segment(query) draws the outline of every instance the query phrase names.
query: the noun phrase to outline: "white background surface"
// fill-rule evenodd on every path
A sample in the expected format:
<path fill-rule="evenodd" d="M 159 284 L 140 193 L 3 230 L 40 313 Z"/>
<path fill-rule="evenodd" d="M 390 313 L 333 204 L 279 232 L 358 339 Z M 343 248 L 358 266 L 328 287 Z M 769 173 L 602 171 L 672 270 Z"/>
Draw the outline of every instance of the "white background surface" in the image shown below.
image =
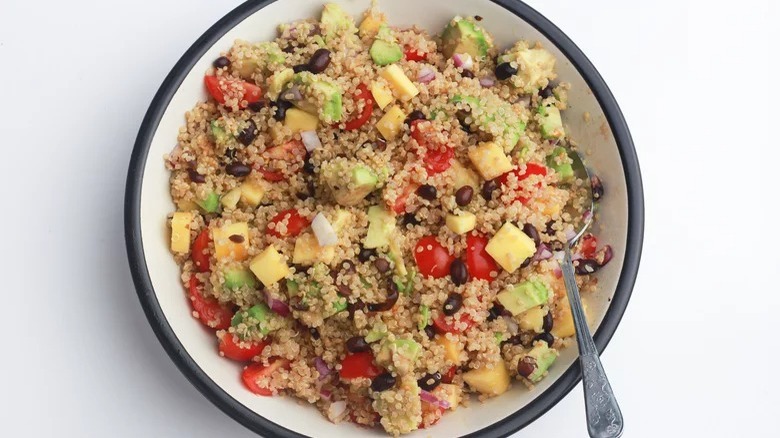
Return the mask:
<path fill-rule="evenodd" d="M 6 286 L 0 289 L 0 326 L 5 334 L 0 363 L 0 436 L 18 437 L 248 437 L 254 436 L 215 408 L 184 379 L 159 345 L 138 304 L 126 262 L 122 218 L 126 169 L 135 135 L 151 98 L 174 63 L 201 33 L 238 3 L 234 0 L 38 1 L 0 0 L 0 151 L 0 181 L 5 194 L 0 213 L 0 229 L 5 231 L 0 259 Z M 592 60 L 616 95 L 634 135 L 645 182 L 647 219 L 644 257 L 632 301 L 603 359 L 626 418 L 625 437 L 689 437 L 778 436 L 776 417 L 780 411 L 779 344 L 776 333 L 780 288 L 777 283 L 778 209 L 777 77 L 778 8 L 773 0 L 745 0 L 721 7 L 717 1 L 531 0 L 527 1 L 562 28 Z M 551 411 L 517 436 L 585 437 L 582 390 L 577 388 Z"/>

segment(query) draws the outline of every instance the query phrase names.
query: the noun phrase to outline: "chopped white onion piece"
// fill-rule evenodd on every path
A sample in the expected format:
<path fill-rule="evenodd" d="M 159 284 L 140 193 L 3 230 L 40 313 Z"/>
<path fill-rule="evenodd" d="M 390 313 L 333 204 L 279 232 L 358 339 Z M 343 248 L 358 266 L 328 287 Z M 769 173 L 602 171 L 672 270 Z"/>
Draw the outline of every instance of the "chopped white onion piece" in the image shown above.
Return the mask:
<path fill-rule="evenodd" d="M 483 77 L 482 79 L 481 77 L 479 81 L 482 87 L 488 88 L 492 87 L 495 85 L 495 81 L 493 78 L 487 77 Z"/>
<path fill-rule="evenodd" d="M 453 60 L 456 67 L 461 68 L 464 70 L 471 70 L 474 65 L 472 57 L 468 54 L 462 53 L 464 54 L 456 54 L 453 56 Z"/>
<path fill-rule="evenodd" d="M 322 213 L 318 213 L 314 218 L 311 225 L 320 246 L 336 245 L 338 242 L 338 236 L 330 223 Z"/>
<path fill-rule="evenodd" d="M 336 422 L 343 417 L 347 410 L 347 406 L 346 401 L 341 400 L 331 403 L 328 409 L 328 417 L 332 422 Z"/>
<path fill-rule="evenodd" d="M 302 140 L 307 151 L 312 152 L 313 150 L 322 146 L 321 142 L 317 135 L 316 131 L 302 131 L 301 134 Z"/>

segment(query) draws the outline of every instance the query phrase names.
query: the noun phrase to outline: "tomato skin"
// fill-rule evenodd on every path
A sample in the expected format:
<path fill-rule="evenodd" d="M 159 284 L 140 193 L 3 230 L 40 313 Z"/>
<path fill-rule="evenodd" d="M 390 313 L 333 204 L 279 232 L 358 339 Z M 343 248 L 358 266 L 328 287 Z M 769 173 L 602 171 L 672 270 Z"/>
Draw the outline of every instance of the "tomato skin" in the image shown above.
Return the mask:
<path fill-rule="evenodd" d="M 489 274 L 492 272 L 499 272 L 499 267 L 493 258 L 489 255 L 485 249 L 489 240 L 487 237 L 479 235 L 475 233 L 472 233 L 467 236 L 466 241 L 467 246 L 465 259 L 468 270 L 472 278 L 486 280 L 490 282 L 496 279 Z"/>
<path fill-rule="evenodd" d="M 411 137 L 417 142 L 420 147 L 431 149 L 436 147 L 433 126 L 430 121 L 423 119 L 418 119 L 411 122 L 410 127 Z"/>
<path fill-rule="evenodd" d="M 226 358 L 241 362 L 249 362 L 256 356 L 260 355 L 269 342 L 263 342 L 246 343 L 250 345 L 246 348 L 242 347 L 235 341 L 233 333 L 225 333 L 223 337 L 220 339 L 219 348 L 219 352 Z"/>
<path fill-rule="evenodd" d="M 410 184 L 405 187 L 400 195 L 396 199 L 396 200 L 391 207 L 392 211 L 397 214 L 403 214 L 405 211 L 406 204 L 408 200 L 409 196 L 417 190 L 418 186 L 417 184 Z"/>
<path fill-rule="evenodd" d="M 213 329 L 220 330 L 224 330 L 230 327 L 233 314 L 231 310 L 219 304 L 219 302 L 213 298 L 206 298 L 202 296 L 199 290 L 200 284 L 199 280 L 193 275 L 190 277 L 189 288 L 190 298 L 194 311 L 198 313 L 199 320 L 205 325 Z"/>
<path fill-rule="evenodd" d="M 273 396 L 273 389 L 259 385 L 257 381 L 259 378 L 271 375 L 281 368 L 289 369 L 290 360 L 278 358 L 266 366 L 260 363 L 253 363 L 244 368 L 241 377 L 245 387 L 255 394 L 263 396 Z"/>
<path fill-rule="evenodd" d="M 453 317 L 446 317 L 445 315 L 441 314 L 433 320 L 433 324 L 436 331 L 441 334 L 450 333 L 459 333 L 464 332 L 473 326 L 474 322 L 468 314 L 462 313 L 458 320 L 466 324 L 466 328 L 460 329 L 455 327 L 455 321 L 453 321 Z"/>
<path fill-rule="evenodd" d="M 451 167 L 451 162 L 455 155 L 453 147 L 446 147 L 444 151 L 438 150 L 427 150 L 425 157 L 425 165 L 429 175 L 437 174 L 445 171 Z"/>
<path fill-rule="evenodd" d="M 580 242 L 580 249 L 582 256 L 588 259 L 595 259 L 598 248 L 598 241 L 596 237 L 590 233 L 586 233 L 582 238 Z"/>
<path fill-rule="evenodd" d="M 375 101 L 372 94 L 365 84 L 360 84 L 357 88 L 357 92 L 354 97 L 355 101 L 360 100 L 364 100 L 364 106 L 360 115 L 346 123 L 344 129 L 348 131 L 356 130 L 366 124 L 372 115 Z"/>
<path fill-rule="evenodd" d="M 209 230 L 207 229 L 203 229 L 194 241 L 191 256 L 197 271 L 202 273 L 210 271 L 210 257 L 207 251 L 211 240 Z"/>
<path fill-rule="evenodd" d="M 264 179 L 270 182 L 279 182 L 285 180 L 285 176 L 282 172 L 278 171 L 269 170 L 265 168 L 259 168 L 258 170 L 261 174 Z"/>
<path fill-rule="evenodd" d="M 374 364 L 374 357 L 371 351 L 366 352 L 352 353 L 348 353 L 341 364 L 342 367 L 339 373 L 341 379 L 369 378 L 373 378 L 381 374 L 383 371 Z"/>
<path fill-rule="evenodd" d="M 310 225 L 310 221 L 304 217 L 295 209 L 288 209 L 279 213 L 270 220 L 269 225 L 266 230 L 267 234 L 282 238 L 287 237 L 297 237 L 304 229 Z M 276 230 L 271 228 L 270 224 L 277 224 L 285 220 L 287 217 L 287 230 L 285 234 L 283 234 Z"/>
<path fill-rule="evenodd" d="M 300 140 L 292 140 L 281 145 L 275 146 L 268 149 L 264 152 L 265 157 L 272 160 L 278 160 L 290 163 L 302 162 L 306 155 L 306 148 Z M 282 171 L 267 167 L 255 166 L 255 168 L 262 176 L 266 180 L 270 182 L 279 182 L 285 180 L 287 176 Z"/>
<path fill-rule="evenodd" d="M 530 162 L 526 164 L 526 169 L 523 173 L 519 169 L 515 169 L 504 174 L 498 177 L 497 180 L 500 186 L 506 185 L 510 174 L 516 175 L 518 181 L 522 181 L 533 175 L 546 176 L 548 171 L 546 166 L 536 163 Z M 520 201 L 524 206 L 530 201 L 530 197 L 521 195 L 518 195 L 515 199 L 515 201 Z M 541 182 L 536 184 L 536 188 L 541 187 Z"/>
<path fill-rule="evenodd" d="M 420 272 L 424 275 L 436 278 L 441 278 L 449 276 L 450 266 L 454 258 L 436 239 L 434 236 L 425 236 L 418 241 L 414 251 L 414 257 Z M 431 249 L 426 248 L 431 245 Z"/>
<path fill-rule="evenodd" d="M 445 171 L 451 167 L 451 160 L 455 157 L 454 148 L 448 145 L 442 146 L 435 130 L 430 121 L 419 119 L 412 122 L 410 126 L 411 135 L 420 147 L 425 149 L 424 156 L 425 166 L 429 175 L 437 174 Z"/>
<path fill-rule="evenodd" d="M 242 84 L 243 92 L 239 105 L 243 110 L 250 103 L 256 102 L 262 98 L 262 89 L 256 85 L 247 82 L 228 79 L 222 79 L 216 76 L 208 75 L 204 77 L 205 85 L 210 95 L 219 103 L 224 105 L 226 101 L 224 94 L 220 86 L 220 79 L 226 84 Z"/>
<path fill-rule="evenodd" d="M 407 45 L 405 47 L 404 56 L 407 61 L 427 61 L 427 53 L 421 51 L 413 47 Z"/>
<path fill-rule="evenodd" d="M 457 367 L 453 365 L 446 372 L 442 374 L 442 378 L 441 380 L 442 382 L 447 384 L 451 384 L 455 376 L 457 371 Z"/>

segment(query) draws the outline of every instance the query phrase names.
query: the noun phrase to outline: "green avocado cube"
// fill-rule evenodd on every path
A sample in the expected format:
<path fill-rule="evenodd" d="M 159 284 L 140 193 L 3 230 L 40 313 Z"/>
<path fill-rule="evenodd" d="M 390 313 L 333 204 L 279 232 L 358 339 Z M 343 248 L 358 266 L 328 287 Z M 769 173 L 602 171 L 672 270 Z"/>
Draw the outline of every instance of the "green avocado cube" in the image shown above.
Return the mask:
<path fill-rule="evenodd" d="M 370 249 L 389 247 L 391 235 L 394 231 L 396 224 L 395 218 L 383 206 L 373 206 L 368 209 L 368 215 L 369 225 L 367 235 L 364 241 L 364 247 Z"/>
<path fill-rule="evenodd" d="M 557 359 L 557 351 L 551 348 L 544 342 L 539 341 L 527 355 L 534 358 L 536 362 L 536 368 L 532 374 L 528 376 L 528 379 L 535 383 L 540 381 L 543 378 L 544 374 Z"/>
<path fill-rule="evenodd" d="M 548 287 L 540 281 L 530 280 L 508 288 L 495 296 L 501 304 L 503 306 L 514 315 L 520 314 L 534 307 L 547 303 L 550 293 Z"/>
<path fill-rule="evenodd" d="M 547 158 L 548 167 L 552 168 L 555 172 L 559 174 L 560 180 L 563 182 L 569 182 L 574 176 L 574 172 L 571 161 L 565 148 L 558 146 L 553 151 Z"/>
<path fill-rule="evenodd" d="M 256 278 L 250 271 L 244 268 L 232 268 L 224 270 L 225 288 L 231 290 L 235 290 L 243 287 L 256 288 L 258 285 Z"/>
<path fill-rule="evenodd" d="M 484 59 L 487 55 L 489 50 L 493 45 L 493 41 L 489 34 L 472 20 L 460 17 L 455 17 L 445 28 L 441 36 L 442 40 L 442 52 L 447 58 L 451 58 L 455 54 L 468 54 L 477 59 Z"/>

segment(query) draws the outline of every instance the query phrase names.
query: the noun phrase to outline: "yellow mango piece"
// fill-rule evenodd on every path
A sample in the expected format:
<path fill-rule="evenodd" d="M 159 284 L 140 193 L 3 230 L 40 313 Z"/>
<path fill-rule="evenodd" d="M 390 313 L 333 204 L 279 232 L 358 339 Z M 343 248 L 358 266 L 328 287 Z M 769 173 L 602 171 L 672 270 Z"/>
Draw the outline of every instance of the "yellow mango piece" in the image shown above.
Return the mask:
<path fill-rule="evenodd" d="M 452 165 L 454 173 L 454 185 L 456 190 L 465 186 L 469 186 L 476 190 L 476 189 L 480 187 L 478 174 L 471 169 L 466 167 L 457 160 L 453 160 Z"/>
<path fill-rule="evenodd" d="M 559 306 L 554 319 L 553 328 L 551 332 L 554 335 L 559 338 L 574 336 L 576 332 L 574 324 L 569 301 L 567 296 L 564 297 Z M 583 308 L 587 320 L 589 320 L 587 301 L 582 300 Z"/>
<path fill-rule="evenodd" d="M 500 146 L 493 142 L 484 142 L 475 147 L 468 150 L 468 155 L 473 165 L 484 179 L 489 180 L 493 179 L 513 169 L 511 162 Z"/>
<path fill-rule="evenodd" d="M 440 400 L 444 400 L 448 402 L 451 410 L 455 410 L 459 405 L 461 401 L 462 397 L 462 389 L 457 385 L 441 383 L 431 392 Z"/>
<path fill-rule="evenodd" d="M 359 27 L 359 34 L 361 38 L 365 38 L 372 37 L 376 35 L 380 27 L 386 20 L 384 14 L 378 13 L 375 11 L 368 11 L 364 19 L 361 23 Z"/>
<path fill-rule="evenodd" d="M 286 277 L 290 274 L 290 269 L 283 255 L 277 251 L 272 244 L 261 253 L 254 257 L 250 263 L 250 269 L 261 282 L 267 286 L 273 284 Z"/>
<path fill-rule="evenodd" d="M 294 133 L 305 131 L 313 131 L 317 129 L 319 121 L 318 116 L 304 111 L 297 108 L 291 108 L 287 110 L 284 121 L 285 127 L 289 128 Z"/>
<path fill-rule="evenodd" d="M 375 101 L 382 110 L 395 100 L 391 91 L 387 86 L 382 83 L 378 82 L 373 82 L 371 86 L 371 92 Z"/>
<path fill-rule="evenodd" d="M 247 181 L 242 184 L 240 198 L 243 203 L 252 207 L 258 207 L 266 193 L 266 187 L 263 183 L 250 181 Z"/>
<path fill-rule="evenodd" d="M 215 247 L 215 255 L 218 260 L 232 259 L 236 261 L 242 261 L 246 259 L 248 255 L 248 246 L 249 236 L 248 225 L 245 221 L 222 226 L 224 227 L 212 230 L 212 237 Z M 230 238 L 232 236 L 241 236 L 243 240 L 234 238 L 232 241 Z M 240 240 L 240 243 L 233 240 Z"/>
<path fill-rule="evenodd" d="M 177 209 L 182 212 L 190 212 L 199 210 L 199 207 L 197 203 L 191 200 L 181 200 L 176 203 L 177 205 Z"/>
<path fill-rule="evenodd" d="M 510 382 L 510 378 L 508 370 L 503 360 L 493 363 L 491 369 L 487 364 L 481 368 L 469 371 L 463 374 L 464 381 L 472 388 L 484 395 L 495 396 L 502 394 L 509 388 Z"/>
<path fill-rule="evenodd" d="M 532 331 L 538 333 L 543 333 L 544 316 L 548 313 L 544 310 L 544 306 L 538 306 L 540 307 L 535 307 L 524 312 L 518 317 L 520 328 L 525 331 Z"/>
<path fill-rule="evenodd" d="M 190 248 L 190 236 L 191 224 L 193 220 L 193 214 L 190 212 L 175 212 L 172 219 L 171 224 L 172 229 L 171 234 L 171 250 L 176 253 L 188 253 Z"/>
<path fill-rule="evenodd" d="M 241 199 L 242 191 L 241 186 L 233 189 L 221 197 L 220 201 L 225 209 L 235 209 L 240 199 Z"/>
<path fill-rule="evenodd" d="M 405 74 L 403 70 L 396 64 L 393 64 L 388 66 L 380 72 L 380 76 L 384 78 L 390 85 L 395 95 L 402 101 L 406 101 L 410 100 L 419 94 L 419 91 L 413 83 Z"/>
<path fill-rule="evenodd" d="M 453 232 L 460 235 L 465 234 L 474 229 L 476 225 L 476 216 L 472 213 L 468 212 L 464 212 L 458 215 L 448 214 L 446 218 L 446 226 Z"/>
<path fill-rule="evenodd" d="M 390 108 L 382 118 L 377 122 L 377 128 L 382 136 L 389 141 L 395 139 L 402 130 L 404 121 L 406 116 L 402 109 L 397 105 Z"/>
<path fill-rule="evenodd" d="M 534 241 L 515 225 L 510 222 L 506 222 L 490 240 L 486 246 L 485 249 L 503 269 L 509 272 L 513 272 L 518 269 L 526 259 L 533 256 L 536 251 L 536 246 Z"/>
<path fill-rule="evenodd" d="M 444 356 L 447 361 L 456 364 L 456 365 L 460 363 L 460 354 L 463 349 L 462 345 L 449 340 L 446 336 L 442 335 L 437 335 L 435 338 L 435 342 L 440 345 L 444 347 Z"/>
<path fill-rule="evenodd" d="M 308 266 L 314 265 L 318 262 L 329 264 L 333 261 L 335 254 L 335 247 L 331 246 L 321 247 L 315 235 L 307 233 L 301 235 L 296 239 L 293 256 L 293 263 Z"/>

